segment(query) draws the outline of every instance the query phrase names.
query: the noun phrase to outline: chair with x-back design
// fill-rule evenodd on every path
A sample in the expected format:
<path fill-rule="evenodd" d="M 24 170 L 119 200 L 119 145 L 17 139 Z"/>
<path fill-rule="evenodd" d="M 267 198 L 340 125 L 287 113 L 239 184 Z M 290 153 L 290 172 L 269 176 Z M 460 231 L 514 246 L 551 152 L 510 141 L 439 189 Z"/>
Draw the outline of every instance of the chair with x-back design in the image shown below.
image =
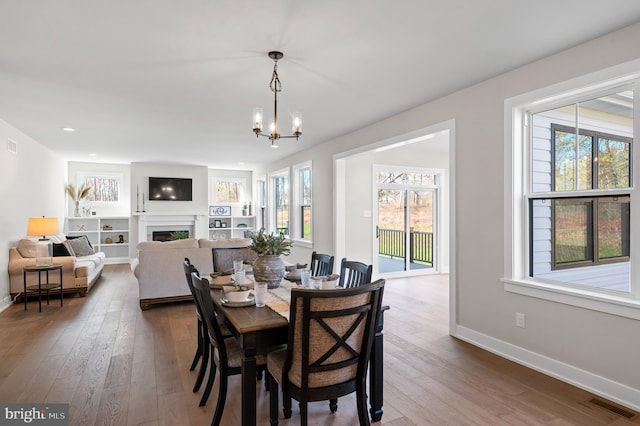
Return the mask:
<path fill-rule="evenodd" d="M 278 425 L 278 383 L 282 389 L 285 419 L 291 417 L 291 397 L 300 402 L 301 425 L 307 425 L 307 402 L 330 400 L 355 392 L 360 425 L 369 425 L 365 387 L 367 366 L 383 294 L 384 280 L 379 280 L 368 285 L 328 291 L 302 288 L 294 288 L 291 292 L 290 321 L 287 348 L 269 353 L 266 358 L 270 382 L 270 421 L 273 426 Z"/>

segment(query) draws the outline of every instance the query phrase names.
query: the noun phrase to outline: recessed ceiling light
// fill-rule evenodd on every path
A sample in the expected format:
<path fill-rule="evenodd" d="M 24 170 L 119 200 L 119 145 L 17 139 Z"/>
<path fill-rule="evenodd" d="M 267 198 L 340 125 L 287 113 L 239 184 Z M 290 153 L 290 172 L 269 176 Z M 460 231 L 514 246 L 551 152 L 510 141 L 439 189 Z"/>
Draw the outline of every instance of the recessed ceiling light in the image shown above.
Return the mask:
<path fill-rule="evenodd" d="M 243 165 L 246 163 L 242 162 L 238 162 L 238 165 Z"/>
<path fill-rule="evenodd" d="M 67 132 L 75 132 L 76 130 L 76 129 L 69 127 L 64 127 L 63 130 Z"/>
<path fill-rule="evenodd" d="M 93 157 L 97 156 L 97 154 L 95 153 L 89 153 L 88 156 Z"/>

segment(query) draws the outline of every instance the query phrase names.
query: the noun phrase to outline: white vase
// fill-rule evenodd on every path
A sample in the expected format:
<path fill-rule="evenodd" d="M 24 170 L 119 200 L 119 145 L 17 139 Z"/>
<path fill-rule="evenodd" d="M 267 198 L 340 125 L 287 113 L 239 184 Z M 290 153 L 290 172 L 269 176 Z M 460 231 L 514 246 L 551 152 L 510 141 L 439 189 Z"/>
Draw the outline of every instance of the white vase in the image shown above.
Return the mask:
<path fill-rule="evenodd" d="M 81 213 L 79 205 L 79 201 L 75 201 L 74 217 L 81 217 Z"/>

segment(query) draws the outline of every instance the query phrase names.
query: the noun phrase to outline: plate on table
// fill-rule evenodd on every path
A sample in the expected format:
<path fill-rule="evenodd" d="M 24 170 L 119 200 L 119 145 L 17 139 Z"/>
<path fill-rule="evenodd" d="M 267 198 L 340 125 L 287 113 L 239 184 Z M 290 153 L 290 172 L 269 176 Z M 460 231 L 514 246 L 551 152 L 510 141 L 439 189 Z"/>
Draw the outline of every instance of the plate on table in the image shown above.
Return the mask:
<path fill-rule="evenodd" d="M 229 300 L 224 297 L 223 296 L 220 300 L 222 306 L 227 307 L 246 307 L 255 305 L 255 296 L 251 293 L 246 301 L 237 302 L 233 302 L 227 301 Z"/>
<path fill-rule="evenodd" d="M 227 275 L 228 276 L 212 276 L 211 280 L 210 281 L 210 288 L 221 288 L 225 286 L 233 285 L 233 280 L 232 282 L 231 276 Z"/>

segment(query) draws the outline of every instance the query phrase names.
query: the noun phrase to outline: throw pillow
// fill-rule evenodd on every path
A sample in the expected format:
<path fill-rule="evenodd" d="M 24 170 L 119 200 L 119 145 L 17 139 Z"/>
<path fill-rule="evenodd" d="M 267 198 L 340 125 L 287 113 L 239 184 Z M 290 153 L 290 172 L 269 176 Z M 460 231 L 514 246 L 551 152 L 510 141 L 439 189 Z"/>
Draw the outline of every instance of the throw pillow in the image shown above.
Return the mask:
<path fill-rule="evenodd" d="M 84 238 L 75 238 L 68 240 L 68 241 L 74 252 L 76 256 L 84 256 L 91 255 L 95 253 L 88 240 L 85 235 Z"/>
<path fill-rule="evenodd" d="M 27 258 L 37 258 L 37 251 L 38 241 L 32 239 L 24 238 L 19 241 L 16 248 L 22 257 Z"/>
<path fill-rule="evenodd" d="M 66 239 L 69 240 L 77 239 L 81 239 L 83 238 L 87 240 L 88 245 L 92 248 L 94 248 L 93 247 L 88 238 L 86 235 L 69 235 L 71 236 L 66 236 Z"/>
<path fill-rule="evenodd" d="M 53 257 L 71 256 L 71 255 L 66 246 L 62 243 L 53 243 Z"/>

